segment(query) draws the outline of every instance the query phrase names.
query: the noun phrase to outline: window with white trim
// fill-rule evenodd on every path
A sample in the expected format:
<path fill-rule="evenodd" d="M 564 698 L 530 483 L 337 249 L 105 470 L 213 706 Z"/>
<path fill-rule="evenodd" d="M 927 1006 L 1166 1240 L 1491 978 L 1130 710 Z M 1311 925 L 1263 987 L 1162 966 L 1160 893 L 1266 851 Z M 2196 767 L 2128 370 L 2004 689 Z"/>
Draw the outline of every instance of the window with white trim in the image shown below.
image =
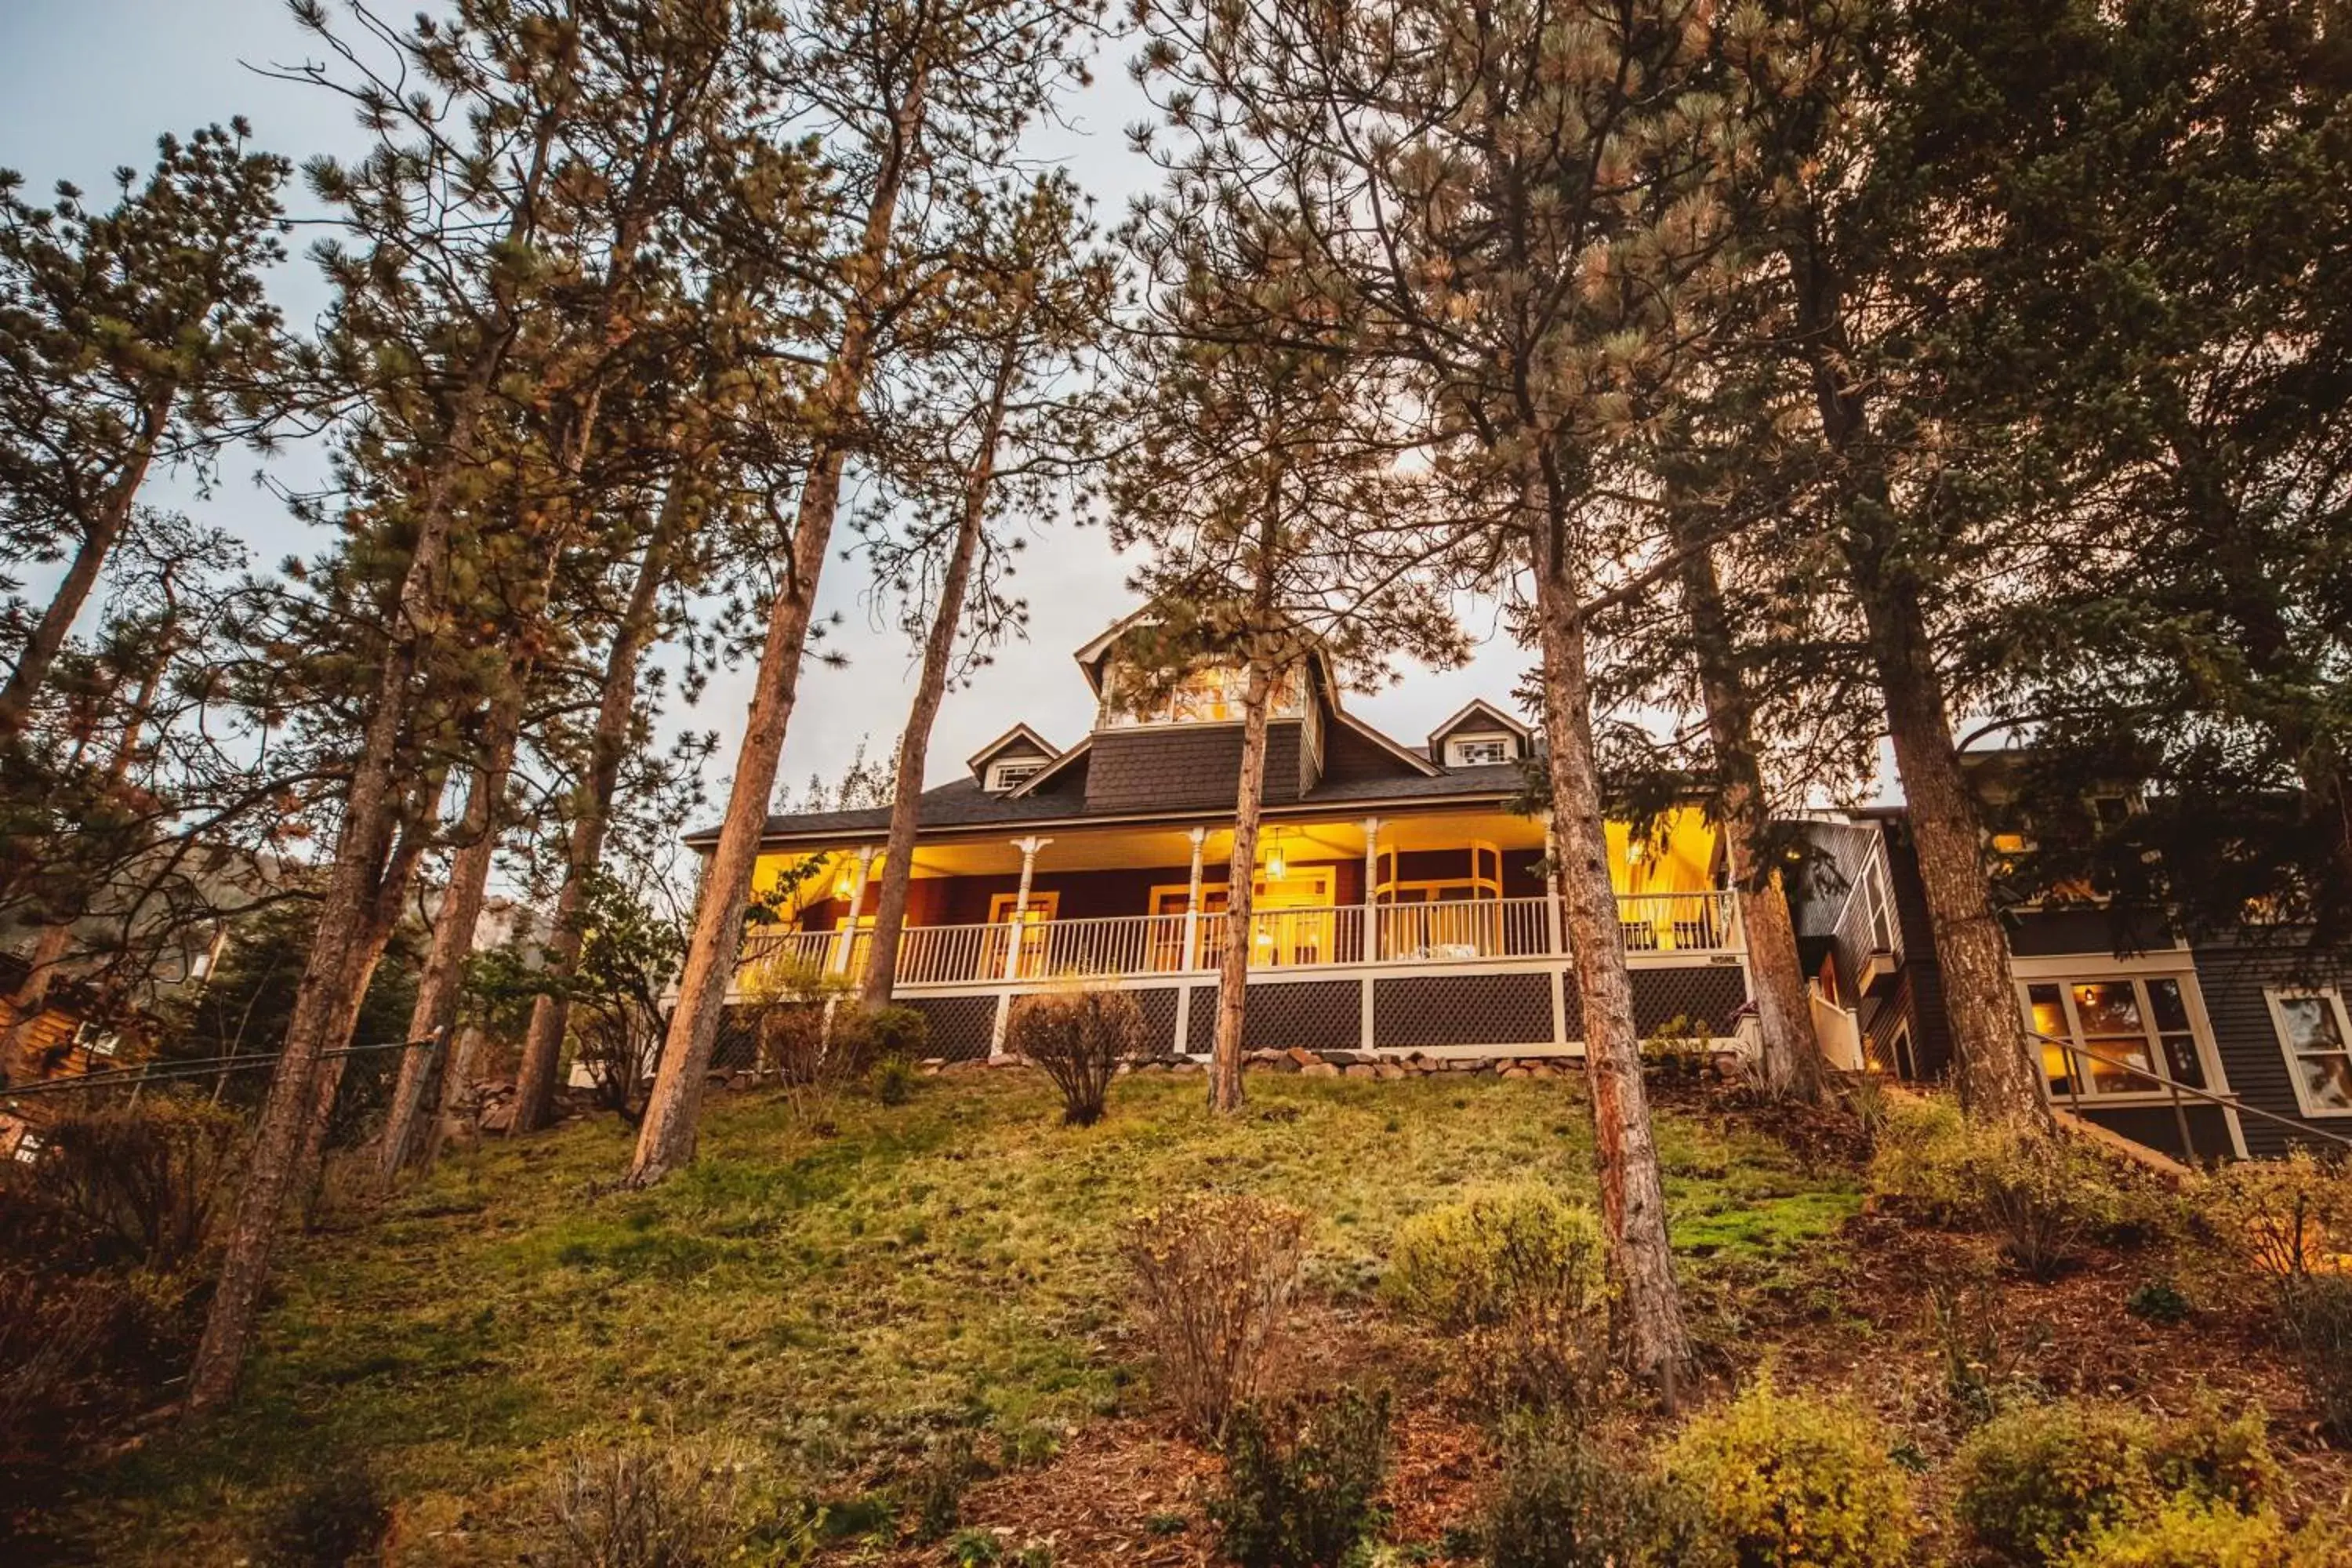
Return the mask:
<path fill-rule="evenodd" d="M 2290 1069 L 2299 1103 L 2305 1116 L 2352 1115 L 2352 1023 L 2341 993 L 2331 987 L 2311 990 L 2266 990 L 2264 994 Z"/>
<path fill-rule="evenodd" d="M 1007 793 L 1021 786 L 1043 769 L 1045 763 L 1041 759 L 1026 758 L 1018 760 L 1000 762 L 991 764 L 988 788 L 991 793 Z"/>
<path fill-rule="evenodd" d="M 121 1043 L 121 1034 L 92 1022 L 85 1021 L 78 1026 L 73 1041 L 75 1047 L 95 1056 L 111 1057 L 118 1052 Z"/>
<path fill-rule="evenodd" d="M 27 1129 L 21 1133 L 13 1152 L 13 1157 L 17 1163 L 28 1164 L 37 1163 L 46 1146 L 46 1138 L 39 1132 Z"/>
<path fill-rule="evenodd" d="M 2206 1074 L 2183 981 L 2178 976 L 2118 976 L 2026 982 L 2021 985 L 2029 1026 L 2036 1033 L 2051 1094 L 2067 1099 L 2161 1094 L 2168 1083 L 2200 1089 L 2206 1087 Z"/>
<path fill-rule="evenodd" d="M 1496 733 L 1481 733 L 1449 738 L 1446 748 L 1446 766 L 1461 767 L 1503 763 L 1515 760 L 1516 749 L 1511 736 Z"/>

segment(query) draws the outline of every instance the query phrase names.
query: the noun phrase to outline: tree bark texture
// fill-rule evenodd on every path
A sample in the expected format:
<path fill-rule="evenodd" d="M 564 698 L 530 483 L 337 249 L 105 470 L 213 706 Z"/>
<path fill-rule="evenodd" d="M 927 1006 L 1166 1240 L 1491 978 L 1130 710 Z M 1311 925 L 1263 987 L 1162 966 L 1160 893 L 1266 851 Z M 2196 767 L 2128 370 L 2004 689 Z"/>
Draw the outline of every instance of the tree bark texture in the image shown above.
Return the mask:
<path fill-rule="evenodd" d="M 1224 947 L 1221 955 L 1217 1017 L 1208 1079 L 1209 1103 L 1213 1111 L 1237 1111 L 1244 1102 L 1243 1040 L 1254 921 L 1255 867 L 1263 806 L 1271 682 L 1263 660 L 1252 658 L 1247 670 L 1244 701 L 1244 742 L 1234 810 L 1234 827 L 1228 871 Z"/>
<path fill-rule="evenodd" d="M 551 1119 L 570 1001 L 560 987 L 575 974 L 583 944 L 587 900 L 599 869 L 635 705 L 641 663 L 657 626 L 659 595 L 667 582 L 691 487 L 681 474 L 674 474 L 639 566 L 636 581 L 610 648 L 585 769 L 574 795 L 564 880 L 558 896 L 546 957 L 546 979 L 558 988 L 541 993 L 534 1004 L 519 1066 L 512 1131 L 526 1132 L 546 1127 Z"/>
<path fill-rule="evenodd" d="M 911 880 L 911 859 L 919 826 L 919 802 L 930 737 L 940 707 L 959 632 L 971 571 L 986 521 L 986 510 L 1015 359 L 1010 349 L 1000 363 L 977 453 L 968 476 L 957 531 L 927 637 L 918 687 L 898 746 L 891 816 L 871 938 L 859 989 L 860 1000 L 869 1007 L 887 1003 L 893 988 Z"/>
<path fill-rule="evenodd" d="M 1682 585 L 1714 755 L 1720 780 L 1717 813 L 1750 964 L 1761 1039 L 1761 1076 L 1768 1093 L 1809 1103 L 1821 1100 L 1823 1071 L 1783 879 L 1778 868 L 1764 861 L 1769 812 L 1753 730 L 1753 712 L 1711 552 L 1697 540 L 1675 541 L 1689 551 L 1682 572 Z"/>
<path fill-rule="evenodd" d="M 1670 1402 L 1692 1359 L 1674 1270 L 1657 1146 L 1646 1100 L 1632 987 L 1612 870 L 1592 735 L 1585 628 L 1575 598 L 1547 550 L 1538 552 L 1537 578 L 1552 818 L 1560 855 L 1560 893 L 1581 1001 L 1587 1073 L 1595 1132 L 1595 1161 L 1612 1276 L 1620 1295 L 1622 1352 L 1633 1371 L 1657 1383 Z"/>
<path fill-rule="evenodd" d="M 489 717 L 485 755 L 478 766 L 458 829 L 459 847 L 452 861 L 407 1029 L 408 1041 L 433 1040 L 432 1048 L 404 1051 L 378 1154 L 381 1177 L 389 1184 L 413 1155 L 417 1124 L 436 1063 L 447 1064 L 467 963 L 470 957 L 499 837 L 503 799 L 518 746 L 527 676 L 520 672 L 500 689 Z"/>
<path fill-rule="evenodd" d="M 859 258 L 860 283 L 815 404 L 821 428 L 798 506 L 788 576 L 777 586 L 727 811 L 707 868 L 674 1011 L 627 1179 L 635 1186 L 655 1184 L 692 1161 L 709 1067 L 740 952 L 743 923 L 782 748 L 793 708 L 814 600 L 836 518 L 845 451 L 842 444 L 863 399 L 875 346 L 877 299 L 912 144 L 923 110 L 923 77 L 919 71 L 898 110 L 897 141 L 869 204 Z"/>
<path fill-rule="evenodd" d="M 1904 558 L 1890 487 L 1873 446 L 1866 395 L 1848 368 L 1853 362 L 1839 280 L 1822 256 L 1801 248 L 1790 257 L 1798 285 L 1799 321 L 1824 440 L 1840 463 L 1840 519 L 1847 575 L 1864 618 L 1915 843 L 1927 910 L 1939 963 L 1961 1102 L 1969 1113 L 2046 1131 L 2052 1126 L 2037 1059 L 2028 1046 L 2013 982 L 2007 937 L 1992 907 L 1975 806 L 1952 739 L 1945 694 L 1922 607 L 1923 584 Z"/>

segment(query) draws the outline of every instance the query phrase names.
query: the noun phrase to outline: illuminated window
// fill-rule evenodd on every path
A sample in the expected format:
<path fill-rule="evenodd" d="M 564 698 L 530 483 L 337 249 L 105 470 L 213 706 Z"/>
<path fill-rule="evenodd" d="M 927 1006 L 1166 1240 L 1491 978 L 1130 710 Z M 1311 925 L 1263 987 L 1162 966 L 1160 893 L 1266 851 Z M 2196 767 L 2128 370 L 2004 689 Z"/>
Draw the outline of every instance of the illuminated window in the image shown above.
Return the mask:
<path fill-rule="evenodd" d="M 2352 1115 L 2352 1026 L 2342 994 L 2332 988 L 2310 991 L 2269 991 L 2265 993 L 2303 1112 L 2310 1116 Z"/>
<path fill-rule="evenodd" d="M 1515 750 L 1511 737 L 1498 734 L 1480 734 L 1450 739 L 1447 743 L 1446 766 L 1461 767 L 1505 763 L 1514 760 Z"/>
<path fill-rule="evenodd" d="M 2068 1098 L 2161 1094 L 2169 1083 L 2201 1090 L 2207 1082 L 2182 981 L 2175 976 L 2097 978 L 2028 983 L 2024 988 L 2028 1024 L 2036 1035 L 2052 1094 Z"/>
<path fill-rule="evenodd" d="M 1035 759 L 995 763 L 990 769 L 989 790 L 993 793 L 1007 793 L 1020 787 L 1043 769 L 1045 763 Z"/>
<path fill-rule="evenodd" d="M 1100 723 L 1109 728 L 1165 724 L 1238 722 L 1244 720 L 1248 671 L 1237 666 L 1205 666 L 1188 672 L 1164 694 L 1150 701 L 1131 705 L 1118 699 L 1119 669 L 1114 668 L 1107 680 Z M 1268 712 L 1271 718 L 1297 718 L 1304 713 L 1304 684 L 1295 668 L 1276 678 L 1269 693 Z"/>

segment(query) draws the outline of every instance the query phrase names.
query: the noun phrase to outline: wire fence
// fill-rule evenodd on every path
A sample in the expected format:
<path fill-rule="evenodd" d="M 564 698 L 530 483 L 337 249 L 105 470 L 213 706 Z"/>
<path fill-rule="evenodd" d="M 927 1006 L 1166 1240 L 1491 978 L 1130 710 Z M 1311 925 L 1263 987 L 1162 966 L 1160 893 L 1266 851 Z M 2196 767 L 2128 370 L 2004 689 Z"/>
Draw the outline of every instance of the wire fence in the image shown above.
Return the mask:
<path fill-rule="evenodd" d="M 133 1100 L 148 1087 L 212 1079 L 212 1098 L 217 1101 L 235 1075 L 272 1069 L 280 1058 L 278 1052 L 257 1052 L 204 1058 L 156 1061 L 104 1068 L 9 1088 L 0 1093 L 0 1102 L 58 1096 L 126 1090 Z M 348 1046 L 320 1053 L 326 1058 L 373 1058 L 384 1053 L 432 1048 L 436 1042 L 431 1036 L 414 1039 Z"/>

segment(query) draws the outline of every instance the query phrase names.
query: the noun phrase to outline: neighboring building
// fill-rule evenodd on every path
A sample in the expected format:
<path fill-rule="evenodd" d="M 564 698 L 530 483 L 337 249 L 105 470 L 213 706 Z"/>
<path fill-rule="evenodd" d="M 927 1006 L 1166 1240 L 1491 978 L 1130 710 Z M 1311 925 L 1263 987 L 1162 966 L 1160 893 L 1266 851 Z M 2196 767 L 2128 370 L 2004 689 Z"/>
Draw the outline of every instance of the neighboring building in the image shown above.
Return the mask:
<path fill-rule="evenodd" d="M 1522 801 L 1535 736 L 1499 707 L 1474 701 L 1414 746 L 1383 734 L 1346 711 L 1330 672 L 1317 662 L 1277 692 L 1269 732 L 1264 825 L 1256 866 L 1246 1047 L 1476 1056 L 1547 1054 L 1576 1048 L 1582 1010 L 1545 876 L 1546 827 Z M 999 1049 L 1010 997 L 1081 978 L 1132 989 L 1158 1037 L 1178 1051 L 1204 1054 L 1212 1043 L 1242 736 L 1239 670 L 1200 670 L 1147 713 L 1119 702 L 1121 625 L 1076 654 L 1100 704 L 1093 732 L 1065 750 L 1019 723 L 970 758 L 967 775 L 924 795 L 895 997 L 927 1015 L 939 1055 L 968 1059 Z M 1647 840 L 1608 830 L 1639 1026 L 1646 1035 L 1674 1026 L 1727 1040 L 1749 995 L 1742 944 L 1711 824 L 1686 808 Z M 774 966 L 860 973 L 889 812 L 879 808 L 771 817 L 755 889 L 803 872 L 780 920 L 749 933 L 738 993 Z M 706 851 L 715 833 L 688 838 Z"/>
<path fill-rule="evenodd" d="M 2200 1158 L 2282 1154 L 2298 1142 L 2337 1152 L 2352 1134 L 2352 963 L 2309 959 L 2298 931 L 2250 924 L 2222 938 L 2184 938 L 2159 917 L 2086 900 L 2021 904 L 2003 912 L 2021 1015 L 2039 1045 L 2052 1103 L 2170 1155 Z M 1945 1077 L 1952 1055 L 1939 970 L 1905 815 L 1898 809 L 1804 823 L 1801 830 L 1817 852 L 1818 873 L 1796 900 L 1801 952 L 1810 969 L 1815 1026 L 1833 1060 L 1925 1080 Z"/>

